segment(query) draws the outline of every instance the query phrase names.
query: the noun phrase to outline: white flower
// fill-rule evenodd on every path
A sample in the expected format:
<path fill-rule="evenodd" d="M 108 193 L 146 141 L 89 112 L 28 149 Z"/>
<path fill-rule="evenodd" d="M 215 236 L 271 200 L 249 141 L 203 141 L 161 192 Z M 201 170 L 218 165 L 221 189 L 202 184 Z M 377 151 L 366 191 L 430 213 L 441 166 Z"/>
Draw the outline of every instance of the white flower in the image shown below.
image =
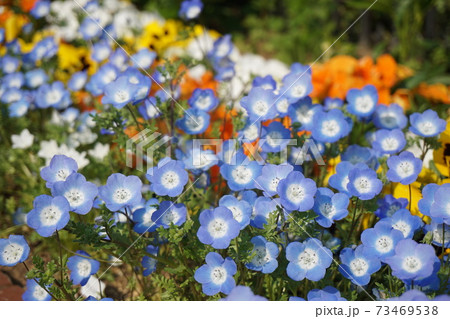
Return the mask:
<path fill-rule="evenodd" d="M 84 298 L 89 298 L 87 297 L 91 296 L 97 299 L 101 299 L 101 297 L 103 294 L 105 288 L 105 284 L 97 278 L 93 276 L 91 276 L 88 281 L 85 285 L 81 287 L 80 292 Z"/>
<path fill-rule="evenodd" d="M 28 129 L 24 129 L 19 135 L 12 135 L 11 137 L 13 145 L 12 146 L 13 149 L 24 149 L 29 147 L 33 144 L 34 138 L 34 136 L 30 133 Z"/>
<path fill-rule="evenodd" d="M 94 149 L 89 150 L 88 153 L 91 156 L 100 161 L 102 161 L 104 158 L 109 152 L 109 145 L 107 144 L 96 143 Z"/>
<path fill-rule="evenodd" d="M 56 154 L 57 154 L 59 148 L 56 142 L 57 141 L 51 140 L 49 141 L 41 141 L 40 146 L 40 150 L 37 155 L 42 158 L 44 158 L 48 160 L 48 161 Z"/>

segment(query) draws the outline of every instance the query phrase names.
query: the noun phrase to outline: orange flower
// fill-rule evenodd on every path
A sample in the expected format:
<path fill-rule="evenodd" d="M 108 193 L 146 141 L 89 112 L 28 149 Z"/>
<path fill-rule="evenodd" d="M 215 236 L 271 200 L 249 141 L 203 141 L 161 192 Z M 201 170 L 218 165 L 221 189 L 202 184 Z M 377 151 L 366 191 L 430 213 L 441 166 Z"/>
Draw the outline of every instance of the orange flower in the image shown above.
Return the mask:
<path fill-rule="evenodd" d="M 450 104 L 450 87 L 440 83 L 434 84 L 432 84 L 420 83 L 417 89 L 417 93 L 425 97 L 430 100 L 437 102 L 448 104 Z"/>

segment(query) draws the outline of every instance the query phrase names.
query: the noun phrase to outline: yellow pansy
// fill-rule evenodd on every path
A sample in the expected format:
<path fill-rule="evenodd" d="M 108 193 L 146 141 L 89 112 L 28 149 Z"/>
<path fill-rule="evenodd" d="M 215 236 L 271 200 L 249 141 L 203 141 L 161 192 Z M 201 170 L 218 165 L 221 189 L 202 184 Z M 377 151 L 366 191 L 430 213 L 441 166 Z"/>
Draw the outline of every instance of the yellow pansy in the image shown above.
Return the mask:
<path fill-rule="evenodd" d="M 450 177 L 450 119 L 447 119 L 447 123 L 446 130 L 440 135 L 439 142 L 441 142 L 442 146 L 440 149 L 434 151 L 433 156 L 434 162 L 441 175 L 446 177 Z"/>

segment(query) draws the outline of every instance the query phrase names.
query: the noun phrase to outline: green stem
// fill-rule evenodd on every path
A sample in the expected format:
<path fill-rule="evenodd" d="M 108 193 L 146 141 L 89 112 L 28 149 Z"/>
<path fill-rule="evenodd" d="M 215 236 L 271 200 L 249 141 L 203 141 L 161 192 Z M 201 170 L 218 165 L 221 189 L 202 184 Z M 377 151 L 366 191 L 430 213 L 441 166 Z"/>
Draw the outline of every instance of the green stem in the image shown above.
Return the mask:
<path fill-rule="evenodd" d="M 135 122 L 138 129 L 141 130 L 142 130 L 141 126 L 136 117 L 129 104 L 126 105 L 126 106 L 130 113 L 133 118 L 134 122 Z"/>

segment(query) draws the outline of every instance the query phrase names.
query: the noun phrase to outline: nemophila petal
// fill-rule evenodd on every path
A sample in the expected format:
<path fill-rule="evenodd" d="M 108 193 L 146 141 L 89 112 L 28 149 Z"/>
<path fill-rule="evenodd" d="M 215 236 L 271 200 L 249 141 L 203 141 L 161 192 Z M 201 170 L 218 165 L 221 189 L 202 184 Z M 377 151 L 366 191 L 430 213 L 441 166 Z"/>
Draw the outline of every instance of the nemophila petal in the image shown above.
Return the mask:
<path fill-rule="evenodd" d="M 152 214 L 151 218 L 153 222 L 155 222 L 158 227 L 162 226 L 166 229 L 168 228 L 173 224 L 177 226 L 181 226 L 186 221 L 187 215 L 187 210 L 185 205 L 181 203 L 177 204 L 170 201 L 162 201 L 157 210 Z"/>
<path fill-rule="evenodd" d="M 363 147 L 359 145 L 355 144 L 353 145 L 349 145 L 346 149 L 341 155 L 341 161 L 347 161 L 355 165 L 359 163 L 363 163 L 373 169 L 377 169 L 379 164 L 377 159 L 373 150 L 367 147 Z"/>
<path fill-rule="evenodd" d="M 197 18 L 201 12 L 203 8 L 203 4 L 201 0 L 184 0 L 181 4 L 180 9 L 178 15 L 182 18 L 186 20 L 191 20 Z"/>
<path fill-rule="evenodd" d="M 450 248 L 450 225 L 446 224 L 438 223 L 432 220 L 431 224 L 425 225 L 425 228 L 427 232 L 431 232 L 432 236 L 432 241 L 434 245 L 441 247 L 442 247 L 443 244 L 445 248 Z"/>
<path fill-rule="evenodd" d="M 324 100 L 324 108 L 325 110 L 329 110 L 337 108 L 341 108 L 343 104 L 344 103 L 342 99 L 338 98 L 336 98 L 326 97 Z"/>
<path fill-rule="evenodd" d="M 133 97 L 133 103 L 135 104 L 142 101 L 147 98 L 150 91 L 151 86 L 152 82 L 150 78 L 146 75 L 142 73 L 137 69 L 133 67 L 129 67 L 123 74 L 123 76 L 126 76 L 129 84 L 135 86 L 136 91 Z"/>
<path fill-rule="evenodd" d="M 349 204 L 349 198 L 346 194 L 342 193 L 334 194 L 331 190 L 324 188 L 318 188 L 318 194 L 316 194 L 315 203 L 313 209 L 319 215 L 315 219 L 317 223 L 323 227 L 328 228 L 333 224 L 335 220 L 340 220 L 344 218 L 349 214 L 347 208 Z"/>
<path fill-rule="evenodd" d="M 234 219 L 231 210 L 225 207 L 218 207 L 213 210 L 206 210 L 201 213 L 199 219 L 201 225 L 197 233 L 197 236 L 202 243 L 210 245 L 217 249 L 224 249 L 228 247 L 232 239 L 238 236 L 241 228 L 240 224 Z"/>
<path fill-rule="evenodd" d="M 351 280 L 353 284 L 363 286 L 370 282 L 370 276 L 374 273 L 380 269 L 381 265 L 379 258 L 370 253 L 364 246 L 360 245 L 354 251 L 350 248 L 345 248 L 341 251 L 340 258 L 342 263 L 339 267 L 339 270 L 343 276 Z"/>
<path fill-rule="evenodd" d="M 48 78 L 48 76 L 44 70 L 42 69 L 35 69 L 29 71 L 25 73 L 25 84 L 30 88 L 36 88 L 47 82 Z"/>
<path fill-rule="evenodd" d="M 402 233 L 398 230 L 392 228 L 388 223 L 378 222 L 374 227 L 364 230 L 361 235 L 361 240 L 365 247 L 369 248 L 376 256 L 380 257 L 381 261 L 385 261 L 387 257 L 392 256 L 397 243 L 404 238 Z"/>
<path fill-rule="evenodd" d="M 394 255 L 386 259 L 386 261 L 392 269 L 392 274 L 397 277 L 403 280 L 420 278 L 422 277 L 426 277 L 432 274 L 433 270 L 433 265 L 436 256 L 435 251 L 432 246 L 424 244 L 419 244 L 411 239 L 403 239 L 396 246 Z"/>
<path fill-rule="evenodd" d="M 280 89 L 280 93 L 288 98 L 290 103 L 294 103 L 310 94 L 313 88 L 312 83 L 312 78 L 310 73 L 306 71 L 300 73 L 292 72 L 283 78 L 283 84 Z"/>
<path fill-rule="evenodd" d="M 95 96 L 98 96 L 104 93 L 105 86 L 111 83 L 116 80 L 120 72 L 116 66 L 111 63 L 104 63 L 95 74 L 91 77 L 86 85 L 86 89 Z"/>
<path fill-rule="evenodd" d="M 158 226 L 152 220 L 152 215 L 157 209 L 159 205 L 159 201 L 155 198 L 150 198 L 145 204 L 144 208 L 137 209 L 132 215 L 133 221 L 137 224 L 135 224 L 133 229 L 138 233 L 142 234 L 146 232 L 152 232 L 156 230 Z"/>
<path fill-rule="evenodd" d="M 30 249 L 24 237 L 20 235 L 11 235 L 7 238 L 0 238 L 0 266 L 14 266 L 19 263 L 24 262 L 28 257 Z"/>
<path fill-rule="evenodd" d="M 246 155 L 242 151 L 238 151 L 230 162 L 234 164 L 230 164 L 224 163 L 220 168 L 220 172 L 222 176 L 226 179 L 229 186 L 231 190 L 236 191 L 254 188 L 254 183 L 256 178 L 260 175 L 262 167 L 255 161 L 250 161 Z"/>
<path fill-rule="evenodd" d="M 188 101 L 188 104 L 193 108 L 208 112 L 216 108 L 219 103 L 219 99 L 215 96 L 214 91 L 210 89 L 200 89 L 198 88 L 193 91 L 192 95 Z"/>
<path fill-rule="evenodd" d="M 27 225 L 34 229 L 43 237 L 50 237 L 55 231 L 63 229 L 67 224 L 70 218 L 69 212 L 70 208 L 69 202 L 67 201 L 65 197 L 61 196 L 52 197 L 47 195 L 41 195 L 36 197 L 33 204 L 33 210 L 30 211 L 27 216 Z"/>
<path fill-rule="evenodd" d="M 422 167 L 422 161 L 414 156 L 413 154 L 407 151 L 405 151 L 396 156 L 392 156 L 387 160 L 387 164 L 389 168 L 388 172 L 386 173 L 386 177 L 393 182 L 399 182 L 404 185 L 408 185 L 414 182 L 417 178 L 421 171 Z"/>
<path fill-rule="evenodd" d="M 320 241 L 315 238 L 310 238 L 303 243 L 293 242 L 288 245 L 286 249 L 286 257 L 289 261 L 287 269 L 287 273 L 290 278 L 296 281 L 300 281 L 306 278 L 313 281 L 318 281 L 324 277 L 326 269 L 331 265 L 332 259 L 332 254 L 330 250 L 322 245 Z"/>
<path fill-rule="evenodd" d="M 156 52 L 150 50 L 146 48 L 142 48 L 144 49 L 141 49 L 131 57 L 131 61 L 135 67 L 146 69 L 150 67 L 153 63 L 154 62 L 157 55 Z"/>
<path fill-rule="evenodd" d="M 67 266 L 71 272 L 70 277 L 74 285 L 79 285 L 84 286 L 88 281 L 91 275 L 93 275 L 98 272 L 100 266 L 99 262 L 91 258 L 89 254 L 81 250 L 77 250 L 77 255 L 69 257 L 67 262 Z M 87 257 L 81 257 L 85 255 Z"/>
<path fill-rule="evenodd" d="M 301 129 L 310 130 L 313 126 L 313 117 L 316 112 L 321 110 L 321 106 L 313 105 L 312 100 L 309 96 L 307 96 L 291 104 L 288 108 L 288 114 L 293 123 L 298 123 L 302 124 Z"/>
<path fill-rule="evenodd" d="M 144 276 L 147 276 L 156 271 L 157 264 L 157 260 L 156 259 L 146 255 L 142 258 L 141 264 L 144 270 L 143 273 Z M 152 255 L 157 256 L 159 251 L 159 247 L 156 247 L 152 245 L 148 245 L 146 248 L 147 253 Z"/>
<path fill-rule="evenodd" d="M 375 132 L 375 140 L 371 143 L 374 150 L 382 154 L 394 154 L 400 152 L 406 145 L 406 140 L 403 132 L 399 129 L 395 129 L 391 130 L 382 129 Z"/>
<path fill-rule="evenodd" d="M 440 186 L 434 183 L 430 183 L 430 184 L 425 185 L 423 189 L 422 190 L 422 199 L 420 199 L 418 203 L 418 207 L 421 213 L 427 216 L 430 216 L 430 211 L 431 207 L 434 202 L 434 196 L 436 191 L 439 187 Z"/>
<path fill-rule="evenodd" d="M 277 85 L 276 82 L 271 75 L 267 75 L 263 77 L 262 76 L 258 76 L 253 79 L 252 84 L 253 87 L 260 87 L 264 89 L 275 90 Z"/>
<path fill-rule="evenodd" d="M 329 286 L 327 286 L 321 290 L 317 289 L 310 290 L 307 295 L 308 302 L 309 301 L 344 301 L 348 300 L 342 297 L 341 297 L 340 293 L 336 288 Z"/>
<path fill-rule="evenodd" d="M 381 192 L 382 186 L 382 182 L 378 179 L 375 171 L 369 168 L 364 164 L 359 164 L 357 165 L 349 172 L 348 177 L 349 181 L 347 185 L 348 191 L 351 196 L 355 196 L 362 200 L 368 200 L 373 198 Z"/>
<path fill-rule="evenodd" d="M 223 298 L 219 300 L 222 301 L 267 301 L 267 298 L 261 296 L 255 295 L 249 287 L 243 286 L 235 286 L 230 292 L 226 298 Z"/>
<path fill-rule="evenodd" d="M 64 196 L 70 204 L 70 210 L 78 214 L 83 215 L 87 214 L 91 209 L 93 205 L 94 199 L 97 196 L 98 192 L 97 186 L 94 184 L 86 181 L 86 178 L 82 174 L 76 173 L 72 173 L 65 181 L 55 182 L 52 186 L 52 196 Z"/>
<path fill-rule="evenodd" d="M 408 205 L 409 201 L 405 198 L 398 198 L 398 199 L 389 194 L 384 197 L 385 198 L 379 199 L 377 201 L 378 208 L 374 213 L 375 215 L 381 219 L 381 218 L 390 217 L 401 208 L 406 208 Z M 420 200 L 419 202 L 419 208 L 420 206 Z"/>
<path fill-rule="evenodd" d="M 235 282 L 232 276 L 236 273 L 237 269 L 235 262 L 229 257 L 223 259 L 217 252 L 210 252 L 206 257 L 206 264 L 201 266 L 195 271 L 194 278 L 197 282 L 201 283 L 203 292 L 207 295 L 214 295 L 220 292 L 227 294 L 235 287 Z"/>
<path fill-rule="evenodd" d="M 104 88 L 104 95 L 102 99 L 102 104 L 112 104 L 115 108 L 120 109 L 129 103 L 133 101 L 138 91 L 138 86 L 130 82 L 128 76 L 121 76 L 112 82 L 107 84 Z"/>
<path fill-rule="evenodd" d="M 238 139 L 243 141 L 244 142 L 249 142 L 249 143 L 253 142 L 260 137 L 261 129 L 261 122 L 253 122 L 252 120 L 248 119 L 247 120 L 246 124 L 242 130 L 238 131 Z M 226 142 L 228 141 L 224 141 L 224 143 Z"/>
<path fill-rule="evenodd" d="M 450 184 L 443 184 L 437 188 L 434 194 L 434 201 L 431 205 L 430 210 L 430 216 L 435 219 L 438 220 L 442 219 L 446 224 L 450 224 Z"/>
<path fill-rule="evenodd" d="M 312 180 L 303 176 L 303 174 L 297 171 L 293 171 L 284 179 L 280 181 L 277 187 L 277 191 L 280 197 L 281 204 L 287 209 L 290 210 L 306 211 L 312 208 L 314 204 L 314 196 L 316 192 L 317 188 L 315 182 Z"/>
<path fill-rule="evenodd" d="M 278 208 L 277 207 L 277 201 L 270 199 L 272 198 L 262 197 L 262 196 L 257 198 L 253 204 L 253 209 L 250 224 L 251 226 L 262 229 L 264 228 L 264 224 L 267 224 L 267 219 L 272 212 L 276 212 Z"/>
<path fill-rule="evenodd" d="M 152 174 L 147 173 L 146 177 L 150 182 L 150 190 L 161 196 L 166 196 L 174 197 L 180 195 L 183 191 L 184 187 L 188 181 L 189 177 L 188 174 L 184 168 L 184 164 L 180 161 L 173 160 L 169 158 L 165 158 L 163 166 L 162 164 L 161 166 L 162 160 L 158 163 L 158 167 L 152 168 L 150 172 Z"/>
<path fill-rule="evenodd" d="M 277 194 L 277 187 L 279 183 L 282 179 L 286 178 L 289 173 L 293 171 L 294 167 L 289 164 L 276 165 L 272 164 L 267 164 L 262 167 L 261 175 L 256 178 L 255 187 L 264 191 L 264 195 L 268 197 L 273 196 Z"/>
<path fill-rule="evenodd" d="M 280 117 L 288 115 L 290 103 L 289 104 L 289 100 L 287 97 L 280 95 L 276 95 L 275 104 L 276 109 Z"/>
<path fill-rule="evenodd" d="M 207 112 L 194 108 L 190 108 L 184 112 L 183 118 L 176 120 L 176 125 L 186 133 L 191 135 L 200 134 L 204 133 L 208 127 L 210 122 L 210 116 Z"/>
<path fill-rule="evenodd" d="M 50 84 L 44 84 L 40 86 L 36 93 L 35 102 L 38 108 L 45 108 L 52 107 L 56 109 L 62 109 L 70 105 L 70 96 L 69 91 L 65 90 L 63 82 L 57 81 Z"/>
<path fill-rule="evenodd" d="M 329 185 L 339 191 L 348 194 L 348 190 L 347 186 L 349 181 L 349 176 L 348 178 L 349 173 L 354 167 L 355 166 L 351 163 L 346 161 L 341 161 L 343 162 L 338 163 L 336 167 L 336 173 L 331 176 L 328 181 Z"/>
<path fill-rule="evenodd" d="M 243 200 L 239 200 L 235 197 L 231 195 L 224 195 L 219 201 L 219 206 L 228 208 L 232 213 L 235 220 L 240 224 L 240 228 L 243 229 L 250 223 L 250 218 L 252 214 L 252 208 L 249 203 Z"/>
<path fill-rule="evenodd" d="M 412 215 L 407 209 L 401 209 L 394 213 L 392 217 L 383 218 L 380 222 L 385 222 L 389 224 L 394 228 L 402 232 L 404 238 L 413 238 L 415 231 L 422 227 L 422 220 L 417 216 Z"/>
<path fill-rule="evenodd" d="M 379 103 L 376 107 L 372 120 L 375 126 L 380 129 L 390 129 L 388 130 L 397 129 L 402 129 L 406 127 L 408 120 L 404 113 L 403 108 L 397 104 L 391 104 L 388 106 Z"/>
<path fill-rule="evenodd" d="M 259 144 L 263 152 L 279 152 L 285 149 L 288 144 L 290 140 L 291 135 L 290 130 L 284 127 L 282 123 L 278 122 L 273 122 L 266 126 L 262 126 L 261 138 Z"/>
<path fill-rule="evenodd" d="M 276 116 L 276 108 L 274 105 L 276 97 L 272 90 L 266 90 L 260 87 L 255 87 L 250 90 L 249 94 L 241 99 L 240 103 L 242 107 L 246 110 L 249 118 L 253 122 L 257 121 L 259 122 L 275 118 Z"/>
<path fill-rule="evenodd" d="M 99 194 L 100 198 L 104 201 L 107 208 L 112 211 L 117 211 L 122 209 L 127 206 L 131 206 L 136 204 L 140 202 L 142 198 L 141 187 L 142 189 L 142 183 L 140 179 L 136 176 L 126 176 L 119 173 L 115 173 L 108 177 L 106 185 L 99 187 Z"/>
<path fill-rule="evenodd" d="M 48 292 L 43 288 L 33 279 L 27 279 L 26 284 L 26 289 L 24 293 L 22 295 L 22 300 L 25 301 L 50 301 L 52 298 Z M 50 287 L 49 285 L 45 287 L 48 289 Z"/>
<path fill-rule="evenodd" d="M 149 97 L 149 98 L 144 100 L 144 101 L 138 108 L 138 110 L 142 117 L 146 120 L 157 118 L 161 115 L 161 111 L 157 106 L 157 102 L 155 97 Z"/>
<path fill-rule="evenodd" d="M 246 267 L 252 270 L 259 271 L 263 273 L 271 273 L 278 267 L 278 263 L 276 259 L 279 253 L 278 247 L 275 243 L 269 242 L 262 236 L 257 236 L 250 239 L 253 246 L 252 254 L 254 253 L 255 255 L 250 262 L 246 264 Z"/>
<path fill-rule="evenodd" d="M 89 40 L 98 36 L 101 35 L 102 31 L 101 26 L 100 28 L 98 19 L 93 19 L 87 16 L 83 20 L 83 21 L 80 26 L 79 30 L 85 40 Z"/>
<path fill-rule="evenodd" d="M 341 110 L 337 109 L 333 109 L 327 112 L 320 111 L 316 111 L 312 119 L 313 126 L 311 130 L 312 132 L 312 137 L 316 140 L 320 142 L 327 143 L 333 143 L 337 141 L 341 138 L 345 136 L 349 133 L 348 123 L 344 115 Z"/>
<path fill-rule="evenodd" d="M 410 115 L 410 131 L 415 134 L 424 137 L 432 137 L 438 135 L 445 130 L 446 126 L 446 121 L 439 118 L 438 114 L 434 110 L 429 109 L 422 113 L 414 113 Z"/>
<path fill-rule="evenodd" d="M 378 93 L 376 88 L 372 85 L 367 85 L 360 89 L 350 89 L 347 93 L 346 99 L 348 100 L 347 111 L 361 118 L 365 118 L 372 115 L 378 102 Z"/>

